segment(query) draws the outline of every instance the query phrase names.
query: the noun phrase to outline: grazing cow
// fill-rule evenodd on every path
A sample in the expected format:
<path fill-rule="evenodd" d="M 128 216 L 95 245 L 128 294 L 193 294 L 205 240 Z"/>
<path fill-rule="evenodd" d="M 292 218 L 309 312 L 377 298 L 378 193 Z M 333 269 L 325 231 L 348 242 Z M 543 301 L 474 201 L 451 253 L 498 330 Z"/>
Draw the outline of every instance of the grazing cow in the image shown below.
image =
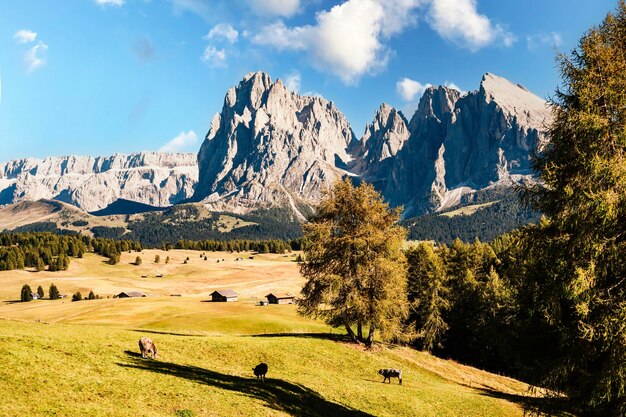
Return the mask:
<path fill-rule="evenodd" d="M 402 385 L 402 371 L 398 369 L 393 369 L 389 368 L 387 369 L 381 369 L 377 372 L 384 377 L 383 384 L 388 379 L 390 384 L 391 382 L 391 378 L 394 377 L 399 379 L 399 384 Z"/>
<path fill-rule="evenodd" d="M 265 363 L 261 363 L 254 368 L 253 367 L 254 375 L 258 378 L 256 379 L 261 379 L 264 383 L 265 379 L 265 376 L 268 370 L 268 365 Z"/>
<path fill-rule="evenodd" d="M 150 338 L 146 337 L 142 337 L 139 341 L 139 346 L 142 358 L 147 358 L 148 354 L 151 354 L 152 359 L 156 359 L 158 356 L 157 349 L 154 343 Z"/>

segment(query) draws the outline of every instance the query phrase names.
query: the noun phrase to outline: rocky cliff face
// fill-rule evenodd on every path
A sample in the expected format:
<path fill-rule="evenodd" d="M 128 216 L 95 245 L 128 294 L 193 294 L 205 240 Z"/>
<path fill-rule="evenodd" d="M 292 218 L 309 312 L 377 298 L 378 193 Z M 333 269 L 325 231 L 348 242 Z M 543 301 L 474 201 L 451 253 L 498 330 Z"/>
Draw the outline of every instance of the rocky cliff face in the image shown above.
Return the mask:
<path fill-rule="evenodd" d="M 522 86 L 491 74 L 485 74 L 478 89 L 462 96 L 458 91 L 444 87 L 432 87 L 426 90 L 409 125 L 410 136 L 398 151 L 387 173 L 387 179 L 377 182 L 385 198 L 394 206 L 404 205 L 406 217 L 429 211 L 440 210 L 471 200 L 482 190 L 510 187 L 521 182 L 533 180 L 530 164 L 530 155 L 533 150 L 544 145 L 546 140 L 545 131 L 551 120 L 551 113 L 545 101 L 531 93 Z M 374 175 L 368 172 L 365 179 Z"/>
<path fill-rule="evenodd" d="M 398 152 L 403 148 L 410 135 L 407 120 L 401 112 L 386 104 L 382 104 L 376 113 L 373 122 L 367 125 L 361 140 L 352 144 L 350 151 L 354 159 L 349 169 L 379 189 L 384 190 L 388 179 L 388 173 Z"/>
<path fill-rule="evenodd" d="M 322 98 L 301 96 L 288 91 L 280 80 L 274 83 L 266 73 L 250 73 L 238 85 L 227 92 L 221 113 L 216 114 L 198 155 L 200 179 L 194 199 L 203 202 L 212 209 L 236 212 L 246 212 L 258 207 L 281 206 L 290 206 L 298 218 L 303 218 L 299 210 L 305 205 L 315 204 L 320 199 L 322 192 L 345 173 L 344 169 L 351 160 L 347 148 L 355 139 L 349 124 L 343 115 L 332 103 Z"/>
<path fill-rule="evenodd" d="M 459 91 L 442 86 L 427 88 L 410 123 L 399 111 L 385 104 L 380 107 L 360 140 L 355 140 L 349 124 L 332 103 L 320 98 L 302 97 L 287 90 L 279 80 L 274 84 L 266 73 L 250 73 L 238 86 L 228 91 L 222 111 L 215 116 L 198 156 L 200 179 L 194 198 L 217 210 L 244 212 L 262 206 L 291 206 L 295 213 L 303 205 L 315 205 L 326 187 L 343 175 L 355 176 L 373 184 L 393 206 L 405 206 L 405 217 L 447 208 L 472 199 L 482 190 L 513 185 L 531 179 L 530 152 L 545 141 L 544 131 L 550 121 L 551 113 L 545 102 L 521 86 L 491 74 L 484 75 L 478 90 L 462 95 Z"/>
<path fill-rule="evenodd" d="M 0 204 L 8 204 L 28 200 L 53 199 L 69 203 L 91 212 L 102 209 L 121 198 L 155 206 L 168 206 L 192 196 L 198 179 L 197 157 L 193 154 L 153 153 L 118 154 L 107 157 L 88 157 L 76 156 L 52 157 L 41 160 L 28 158 L 0 164 Z"/>

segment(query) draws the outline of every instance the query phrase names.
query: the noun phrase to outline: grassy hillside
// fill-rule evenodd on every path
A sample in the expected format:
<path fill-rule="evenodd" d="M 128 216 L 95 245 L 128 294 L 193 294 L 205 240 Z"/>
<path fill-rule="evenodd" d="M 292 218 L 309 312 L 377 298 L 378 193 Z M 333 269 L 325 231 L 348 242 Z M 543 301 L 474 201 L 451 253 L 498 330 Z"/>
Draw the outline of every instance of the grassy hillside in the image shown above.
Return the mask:
<path fill-rule="evenodd" d="M 207 262 L 193 251 L 144 251 L 142 266 L 130 265 L 136 254 L 123 254 L 121 265 L 107 266 L 103 258 L 93 255 L 72 262 L 69 270 L 58 273 L 18 271 L 0 272 L 0 340 L 0 396 L 0 415 L 127 416 L 278 416 L 297 415 L 320 416 L 522 416 L 526 410 L 543 405 L 544 399 L 530 397 L 525 384 L 401 347 L 383 346 L 369 352 L 344 341 L 339 330 L 329 328 L 322 322 L 298 317 L 295 305 L 256 307 L 256 300 L 272 290 L 298 291 L 303 281 L 291 256 L 267 255 L 236 261 L 242 254 L 230 255 L 207 253 Z M 149 292 L 153 297 L 133 299 L 106 299 L 76 302 L 41 300 L 25 303 L 13 302 L 23 282 L 46 287 L 53 281 L 63 293 L 91 289 L 105 296 L 130 288 Z M 233 288 L 242 295 L 238 303 L 205 303 L 214 288 Z M 158 360 L 140 359 L 136 342 L 143 335 L 152 337 L 160 351 Z M 382 384 L 377 369 L 385 367 L 403 368 L 404 384 Z M 262 361 L 269 364 L 268 379 L 264 384 L 253 379 L 252 367 Z M 168 265 L 152 263 L 155 254 L 172 258 Z M 165 278 L 154 278 L 155 273 L 163 273 Z M 172 292 L 180 293 L 182 297 L 169 297 Z"/>

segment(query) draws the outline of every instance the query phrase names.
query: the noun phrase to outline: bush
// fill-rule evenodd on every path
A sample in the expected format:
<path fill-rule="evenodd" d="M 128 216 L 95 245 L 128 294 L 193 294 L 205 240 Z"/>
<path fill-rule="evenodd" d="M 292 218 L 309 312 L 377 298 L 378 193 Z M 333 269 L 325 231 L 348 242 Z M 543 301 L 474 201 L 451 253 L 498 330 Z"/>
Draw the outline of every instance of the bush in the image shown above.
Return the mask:
<path fill-rule="evenodd" d="M 73 294 L 72 299 L 73 302 L 77 301 L 81 301 L 82 299 L 82 294 L 79 292 L 75 292 L 77 293 Z"/>
<path fill-rule="evenodd" d="M 167 265 L 170 261 L 170 257 L 168 255 L 165 260 L 165 262 Z"/>
<path fill-rule="evenodd" d="M 93 300 L 97 298 L 93 291 L 90 291 L 88 295 L 88 300 Z"/>
<path fill-rule="evenodd" d="M 160 255 L 157 254 L 155 257 L 154 263 L 156 264 L 160 263 Z"/>
<path fill-rule="evenodd" d="M 21 295 L 20 299 L 23 303 L 24 302 L 32 301 L 32 291 L 29 285 L 28 284 L 24 284 L 21 290 Z"/>
<path fill-rule="evenodd" d="M 137 267 L 138 266 L 142 264 L 142 258 L 139 256 L 137 256 L 134 263 Z"/>

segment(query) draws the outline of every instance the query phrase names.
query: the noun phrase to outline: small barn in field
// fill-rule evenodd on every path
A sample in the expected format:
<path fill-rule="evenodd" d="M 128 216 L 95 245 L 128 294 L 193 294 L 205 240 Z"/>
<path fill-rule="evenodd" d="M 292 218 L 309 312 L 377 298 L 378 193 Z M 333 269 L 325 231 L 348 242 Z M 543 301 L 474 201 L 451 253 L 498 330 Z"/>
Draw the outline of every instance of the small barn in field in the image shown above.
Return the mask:
<path fill-rule="evenodd" d="M 146 294 L 136 291 L 125 291 L 127 292 L 122 292 L 117 295 L 117 298 L 137 298 L 146 297 Z"/>
<path fill-rule="evenodd" d="M 293 304 L 295 296 L 293 294 L 286 292 L 276 292 L 266 295 L 267 300 L 268 299 L 269 304 Z"/>
<path fill-rule="evenodd" d="M 211 294 L 211 300 L 214 302 L 233 302 L 238 301 L 238 294 L 234 291 L 230 289 L 226 289 L 228 290 L 217 290 L 212 293 Z"/>

